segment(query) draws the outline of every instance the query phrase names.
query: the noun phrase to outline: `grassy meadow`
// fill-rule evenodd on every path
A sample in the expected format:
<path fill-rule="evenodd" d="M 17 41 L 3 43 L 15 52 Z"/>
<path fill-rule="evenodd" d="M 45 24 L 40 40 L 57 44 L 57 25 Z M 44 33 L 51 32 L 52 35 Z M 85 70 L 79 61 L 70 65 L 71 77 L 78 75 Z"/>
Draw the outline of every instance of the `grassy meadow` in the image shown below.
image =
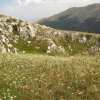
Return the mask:
<path fill-rule="evenodd" d="M 44 55 L 32 54 L 3 54 L 5 55 L 0 55 L 0 100 L 100 100 L 100 55 L 88 56 L 90 55 L 80 56 L 82 55 L 67 57 L 65 57 L 67 58 Z"/>

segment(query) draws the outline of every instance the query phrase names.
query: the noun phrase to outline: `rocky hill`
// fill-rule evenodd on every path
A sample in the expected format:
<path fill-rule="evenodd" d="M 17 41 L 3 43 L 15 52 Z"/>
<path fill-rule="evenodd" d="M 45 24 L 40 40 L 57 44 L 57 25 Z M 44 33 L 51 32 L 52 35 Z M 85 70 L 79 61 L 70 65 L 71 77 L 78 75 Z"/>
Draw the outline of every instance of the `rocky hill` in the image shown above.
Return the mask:
<path fill-rule="evenodd" d="M 69 9 L 65 11 L 50 17 L 46 18 L 43 19 L 36 22 L 36 23 L 40 23 L 38 24 L 49 26 L 53 28 L 64 30 L 69 30 L 78 31 L 87 32 L 96 33 L 100 33 L 100 4 L 91 4 L 93 5 L 89 5 L 84 7 L 77 7 L 69 8 Z"/>
<path fill-rule="evenodd" d="M 98 34 L 92 34 L 79 32 L 67 31 L 57 30 L 49 27 L 38 25 L 40 24 L 36 24 L 29 22 L 24 22 L 18 19 L 13 18 L 13 17 L 2 15 L 0 15 L 0 52 L 3 53 L 32 53 L 56 55 L 63 56 L 67 56 L 77 54 L 87 54 L 96 53 L 100 52 L 100 35 Z"/>

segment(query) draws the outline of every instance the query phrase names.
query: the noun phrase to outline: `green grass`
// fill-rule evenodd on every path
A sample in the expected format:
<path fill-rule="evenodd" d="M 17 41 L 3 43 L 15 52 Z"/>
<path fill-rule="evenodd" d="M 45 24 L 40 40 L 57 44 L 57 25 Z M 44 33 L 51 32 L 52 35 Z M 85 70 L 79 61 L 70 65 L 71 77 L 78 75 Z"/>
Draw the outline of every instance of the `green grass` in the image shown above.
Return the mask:
<path fill-rule="evenodd" d="M 64 57 L 56 57 L 44 55 L 32 54 L 7 54 L 3 55 L 0 55 L 0 100 L 100 100 L 100 55 L 94 56 L 77 56 L 62 58 Z"/>

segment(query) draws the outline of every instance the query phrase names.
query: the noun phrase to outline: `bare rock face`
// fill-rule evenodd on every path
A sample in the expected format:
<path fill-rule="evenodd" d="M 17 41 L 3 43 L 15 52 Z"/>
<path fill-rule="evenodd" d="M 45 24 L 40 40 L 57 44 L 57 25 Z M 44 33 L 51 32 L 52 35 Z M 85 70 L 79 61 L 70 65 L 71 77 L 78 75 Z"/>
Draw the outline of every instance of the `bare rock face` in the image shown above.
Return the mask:
<path fill-rule="evenodd" d="M 12 42 L 12 44 L 10 44 L 11 41 L 17 44 L 19 42 L 19 38 L 25 41 L 26 40 L 30 38 L 34 38 L 36 33 L 37 29 L 33 27 L 32 23 L 27 22 L 23 22 L 17 19 L 15 19 L 11 17 L 6 16 L 1 18 L 0 19 L 0 37 L 1 41 L 0 39 L 1 45 L 1 47 L 2 51 L 1 49 L 2 53 L 10 52 L 8 53 L 12 52 L 17 53 L 17 48 L 15 49 Z"/>
<path fill-rule="evenodd" d="M 86 37 L 84 36 L 78 40 L 80 41 L 78 42 L 82 43 L 86 43 Z"/>
<path fill-rule="evenodd" d="M 95 35 L 97 34 L 82 33 L 80 32 L 66 31 L 58 30 L 48 27 L 44 25 L 42 26 L 38 24 L 36 24 L 29 22 L 24 22 L 18 19 L 13 18 L 8 16 L 2 16 L 4 17 L 0 17 L 0 53 L 19 53 L 17 52 L 26 53 L 41 53 L 57 55 L 65 55 L 82 54 L 89 54 L 93 52 L 100 52 L 100 38 L 99 34 Z"/>

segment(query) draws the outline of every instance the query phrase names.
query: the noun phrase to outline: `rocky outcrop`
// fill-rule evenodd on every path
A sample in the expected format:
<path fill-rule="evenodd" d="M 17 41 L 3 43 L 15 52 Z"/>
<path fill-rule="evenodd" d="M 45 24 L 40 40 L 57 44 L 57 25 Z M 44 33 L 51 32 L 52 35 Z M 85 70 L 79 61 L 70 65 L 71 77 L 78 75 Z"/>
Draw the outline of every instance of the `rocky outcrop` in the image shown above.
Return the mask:
<path fill-rule="evenodd" d="M 29 22 L 24 22 L 18 19 L 16 19 L 12 17 L 6 16 L 2 16 L 4 17 L 0 17 L 0 52 L 3 53 L 16 53 L 20 52 L 25 53 L 44 53 L 56 55 L 65 55 L 82 54 L 88 54 L 94 52 L 100 52 L 100 38 L 99 34 L 94 34 L 84 33 L 69 31 L 64 31 L 53 29 L 49 27 L 38 25 L 40 24 L 36 24 Z"/>

